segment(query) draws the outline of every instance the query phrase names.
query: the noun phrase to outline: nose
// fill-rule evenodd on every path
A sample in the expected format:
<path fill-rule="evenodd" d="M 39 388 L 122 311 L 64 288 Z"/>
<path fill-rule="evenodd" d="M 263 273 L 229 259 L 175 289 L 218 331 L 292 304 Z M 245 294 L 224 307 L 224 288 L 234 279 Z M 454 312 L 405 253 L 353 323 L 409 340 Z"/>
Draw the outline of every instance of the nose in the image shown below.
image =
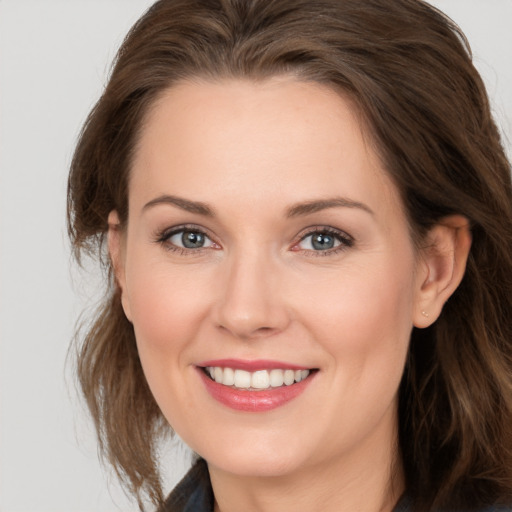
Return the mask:
<path fill-rule="evenodd" d="M 220 285 L 220 296 L 215 308 L 215 318 L 218 328 L 239 339 L 247 340 L 274 335 L 285 330 L 290 321 L 290 315 L 283 296 L 284 292 L 281 281 L 282 273 L 275 262 L 254 252 L 249 254 L 245 253 L 232 258 L 226 265 Z"/>

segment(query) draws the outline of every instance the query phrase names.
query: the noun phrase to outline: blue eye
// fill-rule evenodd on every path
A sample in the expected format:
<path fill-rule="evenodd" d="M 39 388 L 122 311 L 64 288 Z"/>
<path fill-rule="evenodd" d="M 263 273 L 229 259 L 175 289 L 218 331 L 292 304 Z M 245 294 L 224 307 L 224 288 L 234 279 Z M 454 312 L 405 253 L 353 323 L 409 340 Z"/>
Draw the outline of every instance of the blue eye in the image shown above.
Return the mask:
<path fill-rule="evenodd" d="M 296 246 L 297 247 L 302 250 L 318 252 L 329 252 L 327 251 L 335 252 L 339 249 L 343 249 L 353 245 L 353 240 L 347 235 L 345 235 L 340 232 L 335 232 L 328 230 L 316 230 L 305 235 Z"/>
<path fill-rule="evenodd" d="M 194 250 L 206 248 L 214 246 L 214 243 L 206 234 L 199 230 L 195 229 L 182 229 L 165 235 L 159 240 L 177 248 L 183 249 Z"/>
<path fill-rule="evenodd" d="M 190 249 L 194 249 L 204 247 L 205 243 L 207 239 L 203 233 L 192 231 L 183 231 L 173 235 L 169 240 L 175 245 L 181 246 Z"/>
<path fill-rule="evenodd" d="M 325 233 L 317 233 L 310 235 L 311 241 L 311 246 L 316 250 L 325 250 L 332 249 L 340 243 L 333 235 Z"/>

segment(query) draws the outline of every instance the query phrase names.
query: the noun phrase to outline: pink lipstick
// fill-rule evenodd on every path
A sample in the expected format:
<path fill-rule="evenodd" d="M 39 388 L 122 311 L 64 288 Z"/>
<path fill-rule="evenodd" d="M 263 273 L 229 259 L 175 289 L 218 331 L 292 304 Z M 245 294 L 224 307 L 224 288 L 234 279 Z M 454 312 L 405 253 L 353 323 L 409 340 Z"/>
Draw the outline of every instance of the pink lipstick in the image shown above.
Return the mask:
<path fill-rule="evenodd" d="M 316 372 L 305 367 L 277 361 L 259 360 L 250 361 L 246 360 L 225 359 L 206 361 L 197 366 L 198 373 L 210 395 L 221 404 L 235 410 L 250 412 L 262 412 L 274 409 L 283 405 L 300 395 L 311 383 Z"/>

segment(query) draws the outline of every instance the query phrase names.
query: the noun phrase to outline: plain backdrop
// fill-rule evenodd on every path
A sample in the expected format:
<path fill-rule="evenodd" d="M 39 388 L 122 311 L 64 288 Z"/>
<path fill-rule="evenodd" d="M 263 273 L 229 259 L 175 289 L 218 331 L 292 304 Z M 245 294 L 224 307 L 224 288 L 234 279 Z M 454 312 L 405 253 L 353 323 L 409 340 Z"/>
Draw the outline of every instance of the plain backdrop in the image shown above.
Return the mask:
<path fill-rule="evenodd" d="M 93 430 L 77 398 L 70 369 L 66 369 L 66 353 L 78 313 L 98 299 L 95 286 L 102 276 L 91 274 L 81 275 L 72 269 L 65 229 L 65 195 L 68 166 L 80 126 L 104 86 L 111 61 L 125 33 L 153 0 L 0 0 L 0 375 L 0 512 L 135 512 L 138 508 L 127 500 L 110 473 L 101 469 Z M 472 45 L 476 64 L 483 75 L 492 99 L 493 110 L 504 135 L 509 157 L 512 153 L 512 0 L 437 0 L 435 4 L 449 14 L 465 31 Z M 172 486 L 187 468 L 187 456 L 181 451 L 166 454 L 168 487 Z"/>

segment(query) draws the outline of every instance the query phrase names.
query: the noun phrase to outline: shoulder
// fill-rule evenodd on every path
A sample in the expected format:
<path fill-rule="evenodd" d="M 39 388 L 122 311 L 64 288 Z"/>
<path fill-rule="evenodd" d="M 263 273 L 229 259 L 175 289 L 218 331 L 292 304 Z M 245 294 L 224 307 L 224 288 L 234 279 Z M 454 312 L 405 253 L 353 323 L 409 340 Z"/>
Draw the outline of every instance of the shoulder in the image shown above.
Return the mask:
<path fill-rule="evenodd" d="M 207 465 L 203 459 L 199 459 L 180 482 L 174 489 L 158 512 L 213 512 L 213 495 Z"/>

